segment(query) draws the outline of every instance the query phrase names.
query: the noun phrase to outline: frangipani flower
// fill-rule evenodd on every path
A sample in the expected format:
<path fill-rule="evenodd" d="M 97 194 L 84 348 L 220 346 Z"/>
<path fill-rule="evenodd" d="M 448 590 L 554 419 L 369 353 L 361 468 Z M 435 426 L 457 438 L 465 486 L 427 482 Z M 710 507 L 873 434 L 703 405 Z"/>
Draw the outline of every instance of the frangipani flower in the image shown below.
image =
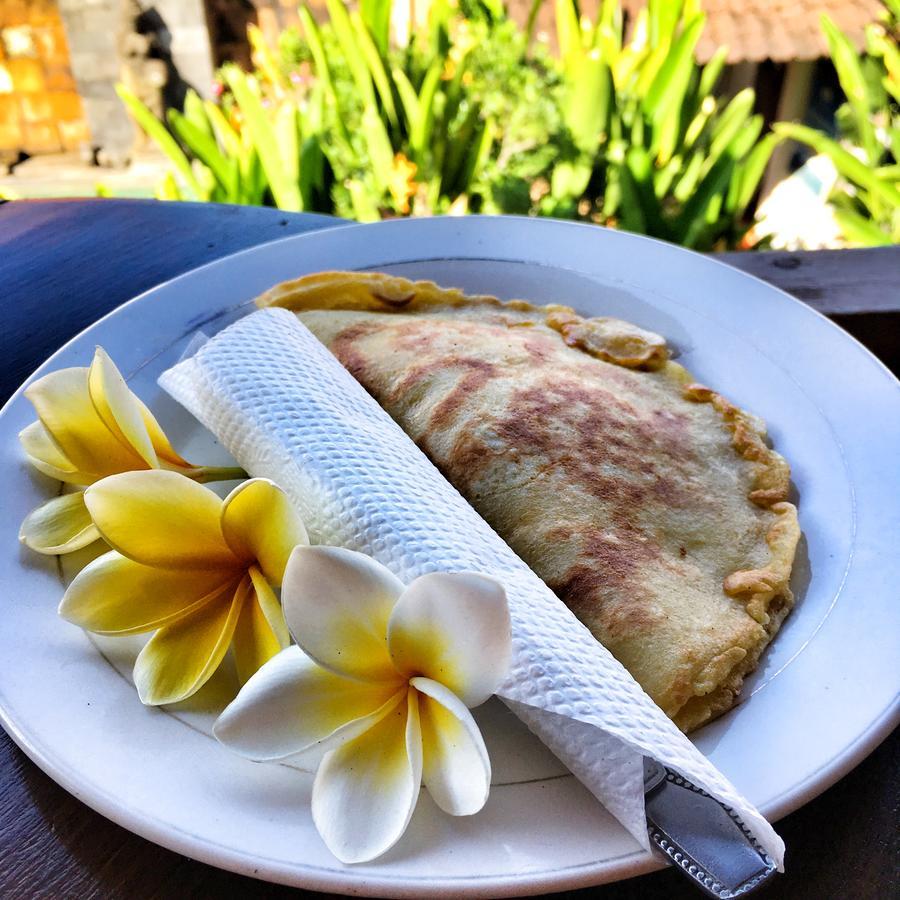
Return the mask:
<path fill-rule="evenodd" d="M 494 694 L 508 670 L 511 650 L 510 623 L 505 591 L 495 580 L 473 573 L 423 575 L 406 588 L 388 569 L 365 555 L 336 547 L 297 547 L 289 559 L 281 596 L 288 625 L 299 646 L 291 646 L 259 669 L 216 722 L 215 734 L 225 745 L 254 760 L 269 761 L 323 753 L 312 791 L 312 817 L 326 845 L 343 863 L 363 862 L 388 850 L 406 831 L 423 782 L 439 807 L 453 815 L 472 815 L 482 808 L 489 793 L 491 768 L 484 742 L 469 710 Z"/>
<path fill-rule="evenodd" d="M 243 470 L 234 468 L 195 467 L 176 453 L 149 409 L 131 392 L 115 365 L 103 349 L 98 347 L 90 367 L 67 368 L 43 376 L 26 389 L 25 394 L 35 407 L 40 419 L 20 432 L 19 438 L 30 462 L 41 472 L 60 481 L 75 485 L 89 485 L 109 475 L 134 470 L 165 469 L 179 472 L 198 481 L 224 480 L 245 477 Z M 20 532 L 20 540 L 32 549 L 45 554 L 62 554 L 82 548 L 98 538 L 97 530 L 84 506 L 83 494 L 79 492 L 55 497 L 26 516 Z"/>
<path fill-rule="evenodd" d="M 113 549 L 86 566 L 69 585 L 58 611 L 63 617 L 89 631 L 109 635 L 126 635 L 156 631 L 135 661 L 134 680 L 143 704 L 154 705 L 177 702 L 192 695 L 209 679 L 232 645 L 238 676 L 245 682 L 259 667 L 289 643 L 287 627 L 272 586 L 280 586 L 292 548 L 309 541 L 303 524 L 284 492 L 267 479 L 249 479 L 233 490 L 224 501 L 214 492 L 175 472 L 147 471 L 113 475 L 85 489 L 85 505 L 99 533 Z"/>

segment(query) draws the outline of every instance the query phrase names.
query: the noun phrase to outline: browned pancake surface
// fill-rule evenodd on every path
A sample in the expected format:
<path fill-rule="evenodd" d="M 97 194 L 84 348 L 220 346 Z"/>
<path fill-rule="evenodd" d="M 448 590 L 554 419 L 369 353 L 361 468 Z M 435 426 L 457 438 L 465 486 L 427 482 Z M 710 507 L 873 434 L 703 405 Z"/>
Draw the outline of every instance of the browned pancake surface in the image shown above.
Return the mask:
<path fill-rule="evenodd" d="M 472 298 L 399 279 L 387 279 L 389 297 L 377 296 L 385 281 L 358 290 L 358 276 L 340 275 L 356 294 L 328 288 L 328 281 L 290 283 L 268 299 L 298 310 L 298 315 L 419 445 L 469 501 L 631 672 L 662 708 L 688 730 L 731 706 L 743 679 L 791 606 L 788 577 L 798 534 L 795 508 L 785 501 L 789 470 L 783 459 L 765 446 L 763 424 L 699 385 L 679 366 L 667 360 L 662 339 L 616 320 L 584 320 L 562 306 L 537 309 L 521 302 L 505 306 L 490 298 Z"/>

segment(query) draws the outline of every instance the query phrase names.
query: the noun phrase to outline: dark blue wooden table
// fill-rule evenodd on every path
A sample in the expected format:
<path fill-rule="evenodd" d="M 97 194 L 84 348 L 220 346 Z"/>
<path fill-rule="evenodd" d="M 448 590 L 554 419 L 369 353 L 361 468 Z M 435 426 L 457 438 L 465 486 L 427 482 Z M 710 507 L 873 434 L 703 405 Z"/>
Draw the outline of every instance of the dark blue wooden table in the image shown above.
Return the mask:
<path fill-rule="evenodd" d="M 97 201 L 23 201 L 0 206 L 0 405 L 50 353 L 99 317 L 134 296 L 189 269 L 253 245 L 338 223 L 334 219 L 244 207 L 101 200 Z M 163 849 L 115 825 L 80 803 L 45 775 L 0 730 L 0 898 L 80 898 L 284 897 L 305 895 L 218 870 Z M 787 873 L 767 890 L 768 897 L 792 900 L 874 900 L 899 895 L 900 843 L 897 839 L 900 799 L 900 741 L 896 732 L 852 773 L 802 809 L 784 819 L 778 827 L 788 847 Z M 900 247 L 879 251 L 840 251 L 836 254 L 729 254 L 726 260 L 797 294 L 854 332 L 896 370 L 900 331 Z M 633 900 L 689 900 L 699 895 L 675 871 L 667 870 L 627 882 L 570 893 L 570 897 Z M 535 810 L 535 827 L 540 828 L 540 810 Z"/>

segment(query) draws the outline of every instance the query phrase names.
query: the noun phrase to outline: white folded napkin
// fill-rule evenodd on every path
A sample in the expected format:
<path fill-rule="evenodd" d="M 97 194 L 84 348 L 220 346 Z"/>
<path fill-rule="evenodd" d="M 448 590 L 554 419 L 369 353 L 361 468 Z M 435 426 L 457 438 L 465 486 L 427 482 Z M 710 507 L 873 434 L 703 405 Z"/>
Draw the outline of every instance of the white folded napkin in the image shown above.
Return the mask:
<path fill-rule="evenodd" d="M 496 577 L 507 589 L 512 625 L 512 666 L 498 694 L 645 848 L 649 848 L 644 809 L 643 756 L 652 757 L 731 807 L 781 869 L 785 846 L 766 820 L 665 716 L 627 672 L 457 492 L 407 436 L 295 316 L 282 308 L 256 311 L 214 337 L 195 354 L 161 375 L 160 384 L 213 432 L 249 474 L 271 478 L 289 494 L 303 516 L 312 542 L 345 546 L 374 556 L 406 583 L 429 571 L 477 571 Z"/>

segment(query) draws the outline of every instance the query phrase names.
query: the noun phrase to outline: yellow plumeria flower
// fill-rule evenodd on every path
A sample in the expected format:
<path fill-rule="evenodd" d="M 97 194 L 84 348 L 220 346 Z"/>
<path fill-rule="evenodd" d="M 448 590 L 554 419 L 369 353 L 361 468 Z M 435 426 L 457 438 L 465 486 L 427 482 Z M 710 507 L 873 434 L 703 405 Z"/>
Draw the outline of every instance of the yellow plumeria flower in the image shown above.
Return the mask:
<path fill-rule="evenodd" d="M 113 475 L 85 489 L 85 504 L 102 538 L 114 549 L 84 567 L 65 592 L 59 613 L 86 630 L 107 635 L 126 635 L 156 631 L 135 662 L 134 679 L 141 701 L 149 705 L 171 703 L 190 697 L 211 677 L 232 645 L 239 678 L 244 682 L 264 663 L 289 643 L 288 630 L 272 586 L 279 586 L 292 548 L 309 541 L 302 521 L 281 489 L 266 479 L 250 479 L 237 487 L 223 500 L 212 491 L 174 472 L 148 471 Z"/>
<path fill-rule="evenodd" d="M 226 480 L 245 477 L 246 473 L 237 468 L 195 467 L 177 454 L 149 409 L 131 392 L 115 365 L 103 349 L 98 347 L 90 367 L 76 367 L 59 370 L 40 378 L 26 389 L 25 394 L 35 408 L 40 419 L 21 431 L 19 438 L 30 462 L 43 473 L 65 483 L 82 486 L 91 484 L 109 475 L 134 470 L 163 469 L 179 472 L 198 481 Z M 20 540 L 32 549 L 45 554 L 61 554 L 83 548 L 99 537 L 84 504 L 84 493 L 77 492 L 55 497 L 26 516 L 20 532 Z"/>
<path fill-rule="evenodd" d="M 423 782 L 439 807 L 453 815 L 471 815 L 482 809 L 489 792 L 491 767 L 483 739 L 469 710 L 495 693 L 508 669 L 511 651 L 510 622 L 505 592 L 495 580 L 473 573 L 430 573 L 406 587 L 381 564 L 362 554 L 335 547 L 297 547 L 290 557 L 282 590 L 283 611 L 298 646 L 290 646 L 261 668 L 220 716 L 213 730 L 223 744 L 252 759 L 264 761 L 324 753 L 316 773 L 312 795 L 312 818 L 326 845 L 337 858 L 346 863 L 368 861 L 389 849 L 406 831 Z"/>

